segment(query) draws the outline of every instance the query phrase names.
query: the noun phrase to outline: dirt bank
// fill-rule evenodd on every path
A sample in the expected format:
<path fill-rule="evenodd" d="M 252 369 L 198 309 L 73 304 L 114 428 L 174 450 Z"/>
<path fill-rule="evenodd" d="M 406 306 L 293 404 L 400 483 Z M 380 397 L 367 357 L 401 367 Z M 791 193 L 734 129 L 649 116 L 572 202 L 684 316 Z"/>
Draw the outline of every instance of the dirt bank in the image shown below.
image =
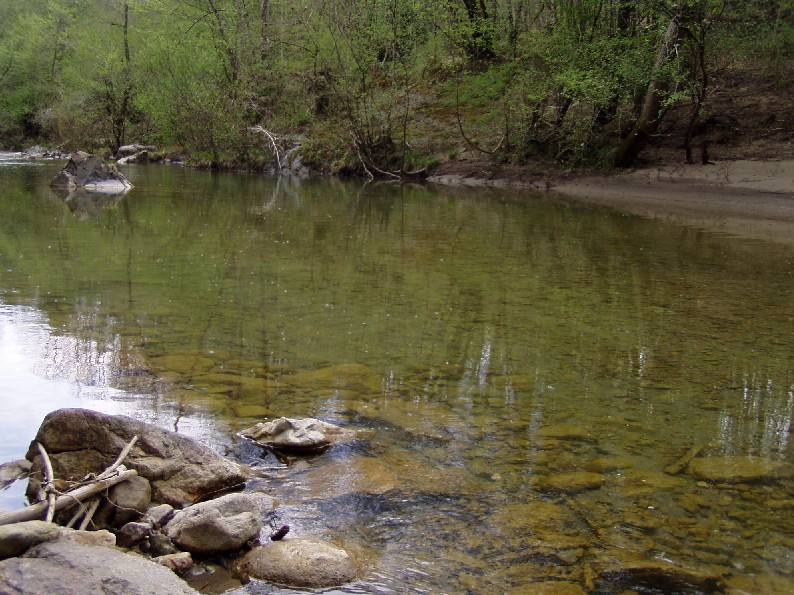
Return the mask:
<path fill-rule="evenodd" d="M 520 188 L 544 192 L 551 197 L 609 206 L 619 210 L 643 216 L 660 218 L 750 238 L 794 244 L 794 159 L 762 161 L 740 160 L 724 160 L 711 165 L 668 165 L 652 166 L 624 173 L 567 177 L 549 177 L 547 172 L 522 168 L 488 167 L 445 168 L 429 179 L 435 183 Z"/>
<path fill-rule="evenodd" d="M 713 165 L 689 165 L 659 166 L 611 176 L 590 176 L 562 181 L 553 185 L 551 191 L 585 201 L 601 204 L 644 216 L 665 218 L 689 225 L 719 230 L 740 236 L 794 244 L 794 160 L 766 161 L 721 161 Z"/>

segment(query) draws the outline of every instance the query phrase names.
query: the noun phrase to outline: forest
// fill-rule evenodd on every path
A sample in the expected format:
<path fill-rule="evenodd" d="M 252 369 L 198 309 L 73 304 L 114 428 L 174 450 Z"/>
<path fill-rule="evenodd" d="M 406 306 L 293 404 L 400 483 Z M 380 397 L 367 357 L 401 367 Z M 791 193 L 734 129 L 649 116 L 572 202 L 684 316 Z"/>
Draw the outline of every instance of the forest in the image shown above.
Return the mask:
<path fill-rule="evenodd" d="M 468 150 L 500 163 L 542 162 L 562 166 L 628 167 L 634 164 L 645 147 L 655 142 L 668 111 L 677 110 L 676 142 L 687 162 L 708 161 L 708 146 L 738 122 L 715 107 L 712 97 L 725 86 L 725 72 L 750 72 L 790 98 L 794 41 L 793 0 L 447 0 L 63 0 L 0 0 L 0 145 L 14 148 L 35 141 L 72 150 L 79 148 L 111 154 L 127 143 L 144 143 L 187 156 L 193 165 L 258 169 L 290 152 L 318 170 L 398 177 L 417 175 Z"/>

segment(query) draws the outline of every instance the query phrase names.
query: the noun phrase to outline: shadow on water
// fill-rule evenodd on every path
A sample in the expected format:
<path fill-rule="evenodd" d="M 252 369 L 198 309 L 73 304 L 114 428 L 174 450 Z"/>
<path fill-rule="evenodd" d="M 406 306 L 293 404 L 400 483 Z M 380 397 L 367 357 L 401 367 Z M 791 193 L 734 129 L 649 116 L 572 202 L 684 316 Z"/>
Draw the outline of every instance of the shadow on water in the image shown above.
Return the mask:
<path fill-rule="evenodd" d="M 131 415 L 198 435 L 253 468 L 251 488 L 265 490 L 281 502 L 272 521 L 293 526 L 290 536 L 320 535 L 345 544 L 367 561 L 363 579 L 337 592 L 595 592 L 791 592 L 794 570 L 794 488 L 791 432 L 794 409 L 794 254 L 789 246 L 741 240 L 659 221 L 508 192 L 280 179 L 155 167 L 124 170 L 135 188 L 112 208 L 98 208 L 81 221 L 48 189 L 49 167 L 21 168 L 0 168 L 0 287 L 2 361 L 30 362 L 24 379 L 3 366 L 4 415 L 38 377 L 43 409 L 74 403 Z M 280 415 L 316 417 L 357 430 L 359 440 L 311 459 L 282 458 L 234 437 L 238 430 Z M 2 446 L 9 459 L 25 450 L 35 427 Z M 238 593 L 282 593 L 281 589 L 252 581 Z M 39 331 L 17 341 L 32 312 Z M 81 370 L 77 375 L 41 373 L 56 370 Z M 52 380 L 64 383 L 46 399 Z"/>

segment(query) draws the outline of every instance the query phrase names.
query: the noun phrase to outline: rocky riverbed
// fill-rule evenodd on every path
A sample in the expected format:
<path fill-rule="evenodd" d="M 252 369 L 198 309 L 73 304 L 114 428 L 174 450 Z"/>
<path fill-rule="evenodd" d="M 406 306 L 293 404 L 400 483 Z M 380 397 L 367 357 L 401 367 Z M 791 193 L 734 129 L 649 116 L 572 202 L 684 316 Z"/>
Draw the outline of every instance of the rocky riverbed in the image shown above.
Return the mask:
<path fill-rule="evenodd" d="M 223 457 L 190 438 L 123 416 L 113 416 L 82 409 L 61 409 L 46 416 L 24 461 L 2 465 L 6 482 L 28 476 L 28 496 L 38 505 L 0 515 L 0 581 L 9 593 L 30 594 L 46 592 L 73 593 L 195 593 L 194 589 L 177 577 L 185 575 L 201 576 L 203 569 L 219 563 L 232 570 L 238 585 L 251 577 L 295 587 L 332 587 L 354 580 L 359 573 L 359 562 L 342 548 L 317 537 L 280 541 L 290 532 L 287 525 L 274 532 L 265 530 L 265 522 L 273 513 L 277 502 L 269 493 L 246 487 L 248 468 Z M 351 433 L 317 420 L 290 420 L 284 418 L 270 424 L 271 432 L 261 423 L 255 433 L 263 443 L 287 452 L 318 452 Z M 114 473 L 130 474 L 127 479 L 84 499 L 77 495 L 96 482 L 112 479 Z M 54 514 L 44 505 L 52 494 Z M 35 519 L 48 514 L 52 522 Z"/>

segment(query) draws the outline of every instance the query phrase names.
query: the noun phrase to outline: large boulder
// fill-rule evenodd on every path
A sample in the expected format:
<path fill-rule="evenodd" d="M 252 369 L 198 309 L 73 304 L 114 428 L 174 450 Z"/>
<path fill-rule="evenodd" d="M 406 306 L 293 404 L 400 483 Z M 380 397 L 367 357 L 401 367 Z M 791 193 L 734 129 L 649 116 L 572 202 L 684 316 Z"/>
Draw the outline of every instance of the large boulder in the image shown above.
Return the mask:
<path fill-rule="evenodd" d="M 79 188 L 95 191 L 116 193 L 125 191 L 132 187 L 125 177 L 111 164 L 107 164 L 98 156 L 82 152 L 74 153 L 63 170 L 49 183 L 52 187 L 72 190 Z"/>
<path fill-rule="evenodd" d="M 17 595 L 39 595 L 45 593 L 57 593 L 61 595 L 84 595 L 88 593 L 101 593 L 107 595 L 195 595 L 199 593 L 188 586 L 169 569 L 141 556 L 124 553 L 114 548 L 60 540 L 41 544 L 33 548 L 21 557 L 0 561 L 0 592 Z"/>
<path fill-rule="evenodd" d="M 211 449 L 188 437 L 124 416 L 108 415 L 84 409 L 61 409 L 46 415 L 34 440 L 42 444 L 49 454 L 56 479 L 78 480 L 90 473 L 98 473 L 111 465 L 125 446 L 137 434 L 138 441 L 123 463 L 135 471 L 151 483 L 151 501 L 156 504 L 165 503 L 180 508 L 226 491 L 242 488 L 248 477 L 241 466 L 226 459 Z M 34 443 L 25 457 L 33 463 L 28 491 L 29 496 L 36 494 L 41 480 L 41 461 Z"/>
<path fill-rule="evenodd" d="M 129 478 L 123 482 L 116 485 L 109 489 L 107 499 L 102 506 L 93 517 L 93 524 L 98 527 L 103 528 L 119 527 L 138 518 L 146 512 L 151 502 L 151 484 L 146 478 L 139 476 Z"/>
<path fill-rule="evenodd" d="M 263 525 L 259 506 L 255 498 L 247 494 L 229 494 L 216 499 L 197 504 L 177 513 L 165 528 L 165 534 L 180 548 L 191 552 L 205 554 L 237 550 L 253 539 L 257 537 Z"/>
<path fill-rule="evenodd" d="M 298 454 L 310 454 L 324 451 L 333 444 L 352 440 L 355 436 L 354 432 L 326 422 L 311 418 L 294 419 L 282 417 L 272 421 L 259 423 L 252 427 L 242 431 L 241 435 L 255 441 L 260 444 L 279 451 Z"/>
<path fill-rule="evenodd" d="M 240 572 L 251 577 L 279 584 L 293 587 L 317 589 L 338 586 L 355 580 L 357 576 L 357 566 L 352 556 L 344 549 L 323 541 L 311 537 L 272 542 L 264 546 L 255 548 L 244 557 L 239 566 Z"/>

